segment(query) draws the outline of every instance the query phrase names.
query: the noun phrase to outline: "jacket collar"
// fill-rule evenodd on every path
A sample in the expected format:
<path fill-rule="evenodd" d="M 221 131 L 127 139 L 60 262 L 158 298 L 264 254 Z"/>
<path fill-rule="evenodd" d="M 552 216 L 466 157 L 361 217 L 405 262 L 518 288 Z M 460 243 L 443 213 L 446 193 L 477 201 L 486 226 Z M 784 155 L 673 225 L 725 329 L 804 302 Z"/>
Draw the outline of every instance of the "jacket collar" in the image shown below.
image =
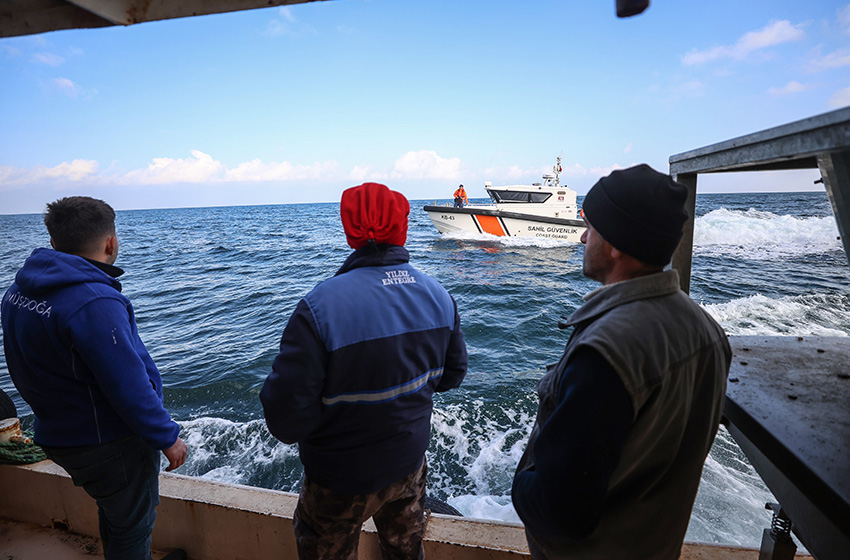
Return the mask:
<path fill-rule="evenodd" d="M 113 278 L 117 278 L 124 274 L 124 270 L 118 267 L 109 264 L 83 257 L 85 260 L 107 274 Z"/>
<path fill-rule="evenodd" d="M 356 268 L 364 267 L 383 266 L 389 266 L 401 264 L 409 262 L 409 253 L 404 247 L 395 245 L 377 244 L 377 245 L 370 243 L 354 251 L 349 256 L 335 275 L 342 274 Z"/>
<path fill-rule="evenodd" d="M 568 318 L 566 322 L 568 326 L 574 326 L 579 323 L 593 319 L 615 307 L 638 300 L 647 299 L 676 293 L 680 289 L 678 272 L 673 269 L 666 271 L 636 278 L 601 287 L 589 293 L 584 296 L 585 303 Z"/>

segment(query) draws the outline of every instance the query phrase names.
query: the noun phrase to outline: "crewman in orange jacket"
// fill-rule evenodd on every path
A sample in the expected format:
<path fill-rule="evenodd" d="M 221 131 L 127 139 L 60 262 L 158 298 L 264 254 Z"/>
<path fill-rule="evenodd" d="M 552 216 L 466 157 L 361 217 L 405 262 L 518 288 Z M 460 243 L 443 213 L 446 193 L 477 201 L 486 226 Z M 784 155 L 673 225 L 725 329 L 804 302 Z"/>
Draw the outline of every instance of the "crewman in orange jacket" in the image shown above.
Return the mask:
<path fill-rule="evenodd" d="M 459 208 L 469 204 L 468 198 L 464 188 L 462 184 L 458 188 L 454 193 L 454 207 Z"/>

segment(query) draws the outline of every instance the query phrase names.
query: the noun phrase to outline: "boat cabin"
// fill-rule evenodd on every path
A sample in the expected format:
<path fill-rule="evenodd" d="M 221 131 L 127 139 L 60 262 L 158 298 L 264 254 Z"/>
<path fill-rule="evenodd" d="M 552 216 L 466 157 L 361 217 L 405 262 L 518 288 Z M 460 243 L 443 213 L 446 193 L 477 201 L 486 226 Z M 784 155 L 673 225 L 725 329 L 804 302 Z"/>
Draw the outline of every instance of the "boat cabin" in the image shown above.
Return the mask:
<path fill-rule="evenodd" d="M 493 203 L 545 203 L 551 199 L 555 193 L 551 191 L 527 191 L 511 188 L 507 188 L 504 190 L 485 187 Z M 557 194 L 562 196 L 567 195 L 566 191 L 562 191 Z"/>

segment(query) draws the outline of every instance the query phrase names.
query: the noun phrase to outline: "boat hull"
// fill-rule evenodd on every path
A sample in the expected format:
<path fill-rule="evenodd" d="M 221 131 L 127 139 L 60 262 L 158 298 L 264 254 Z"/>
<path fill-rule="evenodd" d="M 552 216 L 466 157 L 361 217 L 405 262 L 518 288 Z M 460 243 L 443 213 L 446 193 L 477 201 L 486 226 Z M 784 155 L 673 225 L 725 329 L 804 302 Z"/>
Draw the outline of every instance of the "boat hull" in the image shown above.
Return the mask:
<path fill-rule="evenodd" d="M 485 208 L 473 207 L 458 208 L 445 206 L 425 206 L 424 209 L 440 233 L 485 233 L 498 236 L 515 237 L 532 237 L 564 240 L 578 243 L 585 229 L 584 221 L 543 216 Z"/>

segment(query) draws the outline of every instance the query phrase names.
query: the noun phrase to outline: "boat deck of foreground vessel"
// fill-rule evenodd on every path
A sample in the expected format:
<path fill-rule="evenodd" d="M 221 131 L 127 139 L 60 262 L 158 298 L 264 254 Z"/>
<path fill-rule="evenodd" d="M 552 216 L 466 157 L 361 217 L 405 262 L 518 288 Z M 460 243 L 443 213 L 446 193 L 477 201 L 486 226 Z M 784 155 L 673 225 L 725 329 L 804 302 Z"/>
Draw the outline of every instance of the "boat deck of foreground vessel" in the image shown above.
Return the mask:
<path fill-rule="evenodd" d="M 153 538 L 153 548 L 162 551 L 184 548 L 192 560 L 277 559 L 297 559 L 291 517 L 298 499 L 296 494 L 217 482 L 163 472 L 161 476 L 161 500 Z M 76 488 L 61 468 L 49 461 L 22 466 L 0 465 L 0 488 L 4 497 L 0 502 L 0 519 L 13 520 L 18 523 L 0 522 L 0 557 L 12 556 L 16 560 L 76 560 L 94 555 L 79 555 L 97 545 L 97 516 L 95 504 L 80 488 Z M 426 557 L 441 560 L 512 560 L 529 557 L 522 524 L 491 521 L 431 514 L 425 536 Z M 757 560 L 758 550 L 685 542 L 681 559 L 686 560 Z M 380 554 L 374 525 L 369 521 L 361 535 L 360 560 L 380 560 Z M 27 556 L 24 547 L 37 537 L 52 542 L 44 545 L 55 547 L 56 553 Z M 41 530 L 32 525 L 55 528 Z M 163 557 L 161 553 L 153 555 L 155 560 Z"/>

